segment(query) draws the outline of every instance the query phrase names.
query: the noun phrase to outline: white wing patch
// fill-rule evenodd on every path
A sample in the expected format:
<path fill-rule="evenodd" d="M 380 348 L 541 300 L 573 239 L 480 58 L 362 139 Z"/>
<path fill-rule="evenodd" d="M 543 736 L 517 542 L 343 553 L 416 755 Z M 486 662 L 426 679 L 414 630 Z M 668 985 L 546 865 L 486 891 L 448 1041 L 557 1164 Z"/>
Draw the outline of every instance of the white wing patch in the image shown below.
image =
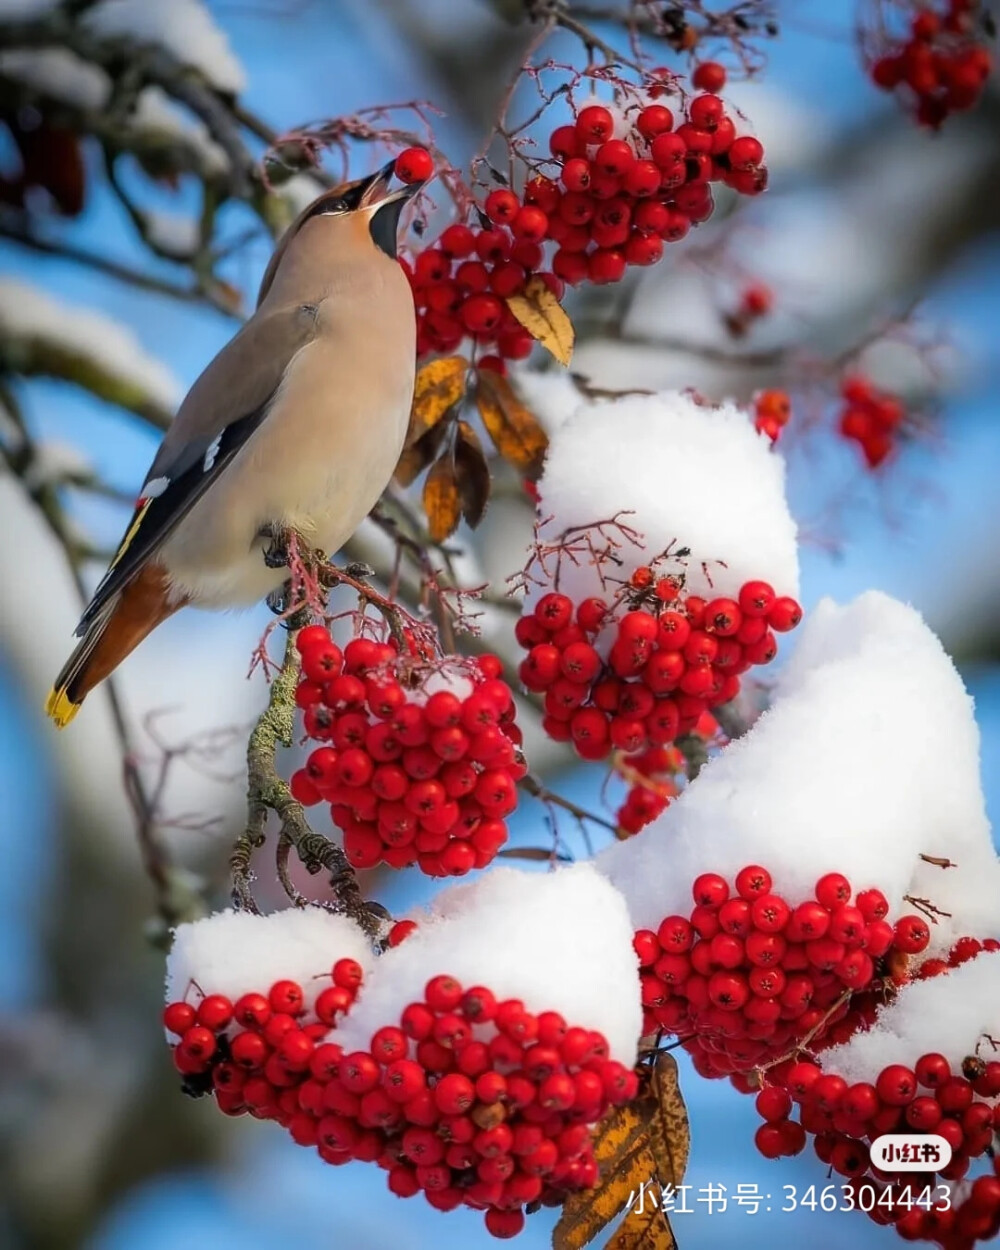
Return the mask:
<path fill-rule="evenodd" d="M 213 466 L 221 447 L 222 434 L 220 433 L 207 448 L 204 458 L 203 467 L 203 471 L 207 473 L 211 470 Z"/>
<path fill-rule="evenodd" d="M 144 487 L 142 491 L 142 498 L 146 500 L 158 497 L 164 493 L 170 483 L 170 479 L 164 475 L 150 480 Z"/>

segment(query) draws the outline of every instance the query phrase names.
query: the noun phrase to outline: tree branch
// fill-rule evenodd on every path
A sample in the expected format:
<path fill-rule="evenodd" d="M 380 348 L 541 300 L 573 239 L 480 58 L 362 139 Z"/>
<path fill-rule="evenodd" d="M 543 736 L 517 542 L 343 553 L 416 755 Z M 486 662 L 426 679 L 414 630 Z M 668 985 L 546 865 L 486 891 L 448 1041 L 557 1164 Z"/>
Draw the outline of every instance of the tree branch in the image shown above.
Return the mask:
<path fill-rule="evenodd" d="M 278 774 L 276 758 L 278 746 L 293 746 L 295 695 L 300 669 L 294 631 L 289 631 L 282 666 L 271 684 L 268 702 L 249 738 L 247 756 L 247 824 L 236 843 L 230 860 L 235 904 L 256 911 L 251 888 L 251 861 L 254 850 L 265 844 L 268 814 L 273 811 L 280 821 L 278 869 L 283 841 L 291 843 L 304 867 L 311 873 L 327 870 L 336 899 L 336 909 L 355 921 L 374 941 L 381 937 L 387 916 L 382 907 L 364 900 L 353 869 L 342 848 L 311 828 L 301 804 L 292 797 L 288 784 Z"/>

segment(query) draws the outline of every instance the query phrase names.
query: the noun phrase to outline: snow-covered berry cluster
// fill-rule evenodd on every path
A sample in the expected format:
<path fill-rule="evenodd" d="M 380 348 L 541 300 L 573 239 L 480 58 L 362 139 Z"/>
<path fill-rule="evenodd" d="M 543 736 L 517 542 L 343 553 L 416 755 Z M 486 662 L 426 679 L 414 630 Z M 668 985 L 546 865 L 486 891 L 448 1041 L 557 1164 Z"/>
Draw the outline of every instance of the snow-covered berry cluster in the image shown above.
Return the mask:
<path fill-rule="evenodd" d="M 523 573 L 527 594 L 515 637 L 528 654 L 519 667 L 520 680 L 530 690 L 544 694 L 545 729 L 555 740 L 571 742 L 582 759 L 598 760 L 616 749 L 630 753 L 668 744 L 697 727 L 704 713 L 738 695 L 743 674 L 774 659 L 777 633 L 794 628 L 800 619 L 795 531 L 784 496 L 784 465 L 747 414 L 729 405 L 713 408 L 686 394 L 667 393 L 606 403 L 585 403 L 553 434 L 538 490 L 536 538 Z M 728 501 L 722 510 L 704 484 L 712 479 Z"/>
<path fill-rule="evenodd" d="M 372 955 L 360 930 L 344 917 L 311 907 L 263 916 L 228 912 L 180 928 L 169 961 L 165 1024 L 175 1063 L 190 1094 L 210 1094 L 222 1112 L 276 1121 L 329 1164 L 373 1162 L 386 1172 L 389 1191 L 403 1198 L 422 1193 L 430 1206 L 445 1212 L 463 1205 L 483 1212 L 488 1231 L 503 1238 L 521 1231 L 526 1205 L 562 1202 L 568 1193 L 598 1183 L 591 1128 L 609 1109 L 634 1099 L 640 1084 L 633 1066 L 638 1032 L 638 987 L 624 903 L 589 865 L 545 877 L 497 870 L 479 882 L 444 892 L 436 915 L 397 924 L 396 940 L 379 958 Z M 464 970 L 462 977 L 435 970 L 443 957 Z M 271 980 L 283 960 L 294 975 Z M 539 993 L 553 1007 L 538 1009 Z"/>
<path fill-rule="evenodd" d="M 290 782 L 293 795 L 306 806 L 328 801 L 334 823 L 343 831 L 345 853 L 354 867 L 367 869 L 383 862 L 398 869 L 415 864 L 431 876 L 461 875 L 490 863 L 507 838 L 505 819 L 517 805 L 517 782 L 525 773 L 512 693 L 501 677 L 502 663 L 491 656 L 432 665 L 416 657 L 402 656 L 395 645 L 356 637 L 341 650 L 324 626 L 305 627 L 297 637 L 303 675 L 295 694 L 308 737 L 320 743 Z"/>
<path fill-rule="evenodd" d="M 220 1110 L 229 1115 L 249 1114 L 281 1123 L 301 1145 L 311 1136 L 311 1117 L 300 1101 L 300 1086 L 316 1075 L 328 1053 L 320 1044 L 339 1016 L 350 1009 L 363 977 L 363 967 L 353 958 L 338 959 L 327 974 L 327 983 L 308 1012 L 302 986 L 292 979 L 282 979 L 233 1000 L 219 993 L 208 994 L 193 1003 L 187 997 L 167 1003 L 163 1015 L 164 1026 L 177 1040 L 172 1050 L 175 1067 L 185 1078 L 185 1088 L 190 1094 L 212 1093 Z"/>
<path fill-rule="evenodd" d="M 350 1010 L 364 977 L 361 965 L 351 958 L 334 963 L 329 982 L 307 1014 L 302 987 L 292 980 L 277 981 L 265 992 L 245 994 L 234 1002 L 222 994 L 204 995 L 196 1005 L 181 999 L 166 1005 L 163 1024 L 175 1039 L 172 1058 L 190 1093 L 212 1093 L 221 1112 L 278 1121 L 299 1145 L 314 1146 L 326 1163 L 375 1162 L 387 1171 L 389 1190 L 402 1198 L 422 1192 L 433 1207 L 448 1211 L 462 1204 L 486 1211 L 486 1228 L 501 1238 L 515 1235 L 524 1225 L 522 1206 L 595 1185 L 598 1174 L 589 1129 L 610 1107 L 629 1101 L 637 1092 L 636 1073 L 608 1057 L 608 1041 L 598 1032 L 569 1025 L 558 1012 L 529 1013 L 518 999 L 498 1001 L 487 986 L 464 987 L 448 975 L 435 976 L 395 1023 L 376 1030 L 367 1049 L 345 1053 L 339 1044 L 324 1040 L 339 1016 Z"/>
<path fill-rule="evenodd" d="M 889 904 L 879 889 L 865 889 L 854 896 L 851 884 L 843 874 L 828 873 L 817 882 L 813 898 L 791 903 L 773 890 L 771 874 L 760 865 L 746 865 L 731 884 L 720 874 L 704 873 L 692 884 L 694 907 L 689 915 L 668 915 L 657 928 L 637 931 L 634 944 L 643 970 L 642 989 L 646 1031 L 662 1030 L 683 1037 L 700 1074 L 710 1077 L 747 1072 L 779 1057 L 808 1037 L 815 1045 L 849 1012 L 849 996 L 888 978 L 897 959 L 924 951 L 931 937 L 926 920 L 916 915 L 904 915 L 893 924 L 888 923 Z"/>
<path fill-rule="evenodd" d="M 911 11 L 906 33 L 882 50 L 869 69 L 876 87 L 901 94 L 919 123 L 934 128 L 939 127 L 951 113 L 971 109 L 980 97 L 992 66 L 992 55 L 982 41 L 979 0 L 940 0 L 936 4 L 921 0 L 907 4 Z"/>
<path fill-rule="evenodd" d="M 575 605 L 567 595 L 551 592 L 538 599 L 529 615 L 522 616 L 516 628 L 517 641 L 529 652 L 517 670 L 525 688 L 545 694 L 543 728 L 556 741 L 571 742 L 582 759 L 601 760 L 615 748 L 631 753 L 651 746 L 664 746 L 694 729 L 708 709 L 733 700 L 740 691 L 740 676 L 753 666 L 768 664 L 777 653 L 776 633 L 793 629 L 801 619 L 801 608 L 791 596 L 776 596 L 773 587 L 761 580 L 746 582 L 735 597 L 704 598 L 686 593 L 678 577 L 657 575 L 648 565 L 634 570 L 625 590 L 611 602 L 593 597 Z"/>
<path fill-rule="evenodd" d="M 758 1148 L 767 1158 L 797 1152 L 811 1135 L 817 1157 L 840 1174 L 872 1186 L 878 1196 L 871 1205 L 883 1222 L 892 1222 L 907 1240 L 926 1239 L 967 1246 L 989 1234 L 1000 1209 L 989 1197 L 995 1193 L 993 1178 L 976 1190 L 976 1197 L 956 1227 L 954 1213 L 940 1226 L 932 1210 L 917 1208 L 902 1195 L 942 1181 L 961 1182 L 973 1161 L 991 1149 L 1000 1121 L 1000 1068 L 988 1030 L 997 1015 L 999 941 L 981 943 L 982 955 L 936 982 L 914 982 L 901 989 L 895 999 L 879 1011 L 866 1032 L 814 1058 L 792 1057 L 765 1071 L 766 1084 L 757 1096 L 757 1109 L 764 1121 L 754 1137 Z M 950 1150 L 950 1161 L 928 1152 L 921 1170 L 897 1169 L 872 1146 L 876 1139 L 892 1132 L 942 1137 Z M 941 1045 L 941 1049 L 928 1049 L 928 1041 Z"/>
<path fill-rule="evenodd" d="M 846 377 L 841 386 L 843 406 L 839 419 L 839 429 L 844 438 L 858 443 L 868 466 L 874 470 L 891 454 L 905 416 L 905 408 L 899 399 L 876 389 L 868 379 L 860 374 Z"/>
<path fill-rule="evenodd" d="M 474 224 L 453 223 L 406 268 L 413 289 L 418 315 L 418 354 L 455 351 L 465 337 L 491 351 L 479 364 L 503 370 L 503 361 L 527 356 L 534 341 L 509 309 L 507 299 L 522 294 L 531 278 L 541 278 L 558 300 L 564 284 L 619 282 L 628 267 L 656 264 L 666 243 L 677 241 L 714 212 L 711 182 L 722 182 L 741 194 L 756 195 L 767 186 L 763 146 L 754 136 L 737 134 L 737 126 L 716 93 L 724 83 L 724 72 L 701 77 L 714 86 L 691 98 L 681 113 L 657 102 L 591 103 L 579 109 L 572 122 L 553 129 L 548 146 L 557 172 L 550 178 L 538 172 L 527 180 L 521 193 L 504 186 L 486 195 Z M 403 174 L 424 176 L 427 163 L 413 149 L 402 155 Z M 548 261 L 545 246 L 556 245 Z"/>

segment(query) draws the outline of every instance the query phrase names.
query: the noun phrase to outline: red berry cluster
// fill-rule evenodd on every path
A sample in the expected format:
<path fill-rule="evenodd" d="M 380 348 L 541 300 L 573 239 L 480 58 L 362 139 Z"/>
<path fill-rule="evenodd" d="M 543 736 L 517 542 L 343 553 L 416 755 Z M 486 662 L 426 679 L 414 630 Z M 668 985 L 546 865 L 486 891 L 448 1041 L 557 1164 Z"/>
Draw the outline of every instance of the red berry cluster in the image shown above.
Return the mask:
<path fill-rule="evenodd" d="M 791 403 L 786 391 L 778 389 L 767 389 L 757 393 L 754 397 L 755 428 L 760 432 L 765 433 L 774 443 L 779 439 L 782 430 L 791 417 Z"/>
<path fill-rule="evenodd" d="M 618 771 L 632 783 L 624 802 L 617 812 L 616 821 L 619 829 L 634 835 L 658 817 L 678 793 L 674 778 L 684 769 L 683 755 L 674 747 L 650 747 L 639 754 L 627 757 L 618 767 Z"/>
<path fill-rule="evenodd" d="M 868 466 L 874 469 L 886 459 L 893 449 L 896 436 L 905 416 L 904 406 L 897 398 L 877 390 L 866 377 L 855 375 L 844 379 L 840 391 L 845 404 L 840 416 L 840 432 L 845 438 L 858 442 Z"/>
<path fill-rule="evenodd" d="M 455 351 L 465 337 L 471 338 L 483 348 L 491 346 L 494 354 L 479 358 L 479 366 L 503 370 L 503 359 L 521 359 L 529 355 L 535 340 L 510 311 L 506 299 L 522 292 L 531 276 L 540 276 L 558 300 L 564 289 L 562 281 L 549 272 L 543 272 L 544 254 L 542 243 L 548 228 L 546 214 L 530 200 L 522 206 L 513 192 L 496 192 L 508 197 L 515 210 L 504 223 L 470 226 L 459 222 L 447 227 L 433 246 L 420 251 L 411 266 L 402 260 L 413 290 L 417 314 L 417 356 Z M 499 212 L 493 196 L 487 198 L 487 211 Z"/>
<path fill-rule="evenodd" d="M 938 128 L 951 113 L 972 108 L 980 97 L 991 69 L 992 59 L 989 50 L 977 40 L 978 0 L 947 0 L 935 7 L 921 0 L 912 15 L 907 36 L 873 63 L 870 72 L 875 85 L 886 91 L 901 91 L 911 103 L 919 124 Z"/>
<path fill-rule="evenodd" d="M 970 1160 L 991 1149 L 995 1132 L 1000 1128 L 1000 1108 L 993 1103 L 1000 1093 L 1000 1061 L 985 1062 L 976 1055 L 967 1056 L 955 1073 L 945 1055 L 925 1053 L 911 1066 L 899 1063 L 886 1065 L 874 1081 L 850 1084 L 836 1072 L 825 1072 L 814 1062 L 788 1060 L 767 1072 L 768 1085 L 757 1095 L 756 1108 L 764 1120 L 754 1137 L 757 1148 L 768 1159 L 801 1151 L 807 1133 L 814 1136 L 814 1151 L 822 1162 L 860 1187 L 863 1182 L 878 1192 L 870 1214 L 884 1223 L 894 1223 L 906 1240 L 925 1238 L 964 1249 L 989 1231 L 995 1219 L 1000 1219 L 999 1187 L 993 1177 L 986 1186 L 974 1181 L 972 1188 L 977 1196 L 959 1222 L 953 1213 L 942 1226 L 933 1212 L 913 1207 L 912 1201 L 892 1201 L 907 1186 L 910 1193 L 935 1183 L 938 1177 L 958 1182 L 969 1170 Z M 930 1162 L 924 1172 L 891 1173 L 873 1165 L 868 1146 L 880 1135 L 896 1133 L 933 1133 L 944 1138 L 952 1148 L 951 1162 L 937 1169 Z M 794 1104 L 799 1104 L 798 1122 L 790 1118 Z"/>
<path fill-rule="evenodd" d="M 549 217 L 548 236 L 559 245 L 552 262 L 553 272 L 573 285 L 585 281 L 599 284 L 620 281 L 629 265 L 652 265 L 662 257 L 663 244 L 680 240 L 693 225 L 707 220 L 715 209 L 710 183 L 719 180 L 742 194 L 755 195 L 766 189 L 767 177 L 762 144 L 752 136 L 737 136 L 735 124 L 716 94 L 707 92 L 692 97 L 678 123 L 673 111 L 660 102 L 625 111 L 631 127 L 626 137 L 614 138 L 615 121 L 610 110 L 595 104 L 582 109 L 572 124 L 559 127 L 550 135 L 550 152 L 560 167 L 558 183 L 530 184 L 525 193 L 544 198 L 541 206 Z"/>
<path fill-rule="evenodd" d="M 756 1107 L 766 1123 L 757 1132 L 755 1143 L 764 1157 L 775 1157 L 788 1152 L 778 1148 L 782 1122 L 791 1114 L 793 1102 L 799 1104 L 802 1130 L 815 1135 L 814 1149 L 821 1160 L 845 1175 L 863 1175 L 871 1165 L 864 1142 L 883 1134 L 898 1132 L 924 1132 L 942 1135 L 953 1148 L 952 1162 L 939 1173 L 947 1179 L 959 1179 L 967 1171 L 970 1158 L 980 1155 L 991 1143 L 994 1127 L 1000 1127 L 1000 1115 L 986 1102 L 1000 1096 L 1000 1062 L 984 1062 L 973 1055 L 963 1063 L 963 1074 L 953 1074 L 946 1056 L 933 1053 L 920 1056 L 912 1069 L 904 1064 L 888 1064 L 873 1083 L 861 1082 L 850 1085 L 835 1072 L 825 1072 L 812 1061 L 787 1061 L 767 1072 L 768 1085 L 758 1096 Z"/>
<path fill-rule="evenodd" d="M 686 596 L 674 577 L 656 578 L 647 566 L 632 574 L 628 610 L 616 620 L 614 609 L 602 599 L 590 598 L 575 606 L 564 594 L 548 593 L 517 624 L 515 637 L 528 654 L 518 668 L 520 679 L 528 690 L 545 693 L 543 726 L 552 739 L 572 743 L 578 755 L 587 760 L 601 760 L 613 749 L 634 752 L 671 743 L 678 735 L 693 731 L 707 709 L 732 700 L 740 690 L 740 675 L 755 665 L 768 664 L 778 652 L 774 631 L 789 631 L 799 623 L 802 609 L 790 596 L 776 597 L 773 588 L 763 581 L 746 582 L 736 599 Z M 597 648 L 598 634 L 612 641 Z"/>
<path fill-rule="evenodd" d="M 709 90 L 692 98 L 676 129 L 674 112 L 660 103 L 632 107 L 629 135 L 616 139 L 613 113 L 599 104 L 583 108 L 572 123 L 555 128 L 549 139 L 550 152 L 559 169 L 557 179 L 537 175 L 528 180 L 521 196 L 505 187 L 487 195 L 477 225 L 453 224 L 407 268 L 418 313 L 418 354 L 455 351 L 466 336 L 496 352 L 485 358 L 486 367 L 503 369 L 503 360 L 528 356 L 534 340 L 512 314 L 506 300 L 523 292 L 530 278 L 540 277 L 559 299 L 565 282 L 605 284 L 620 281 L 629 265 L 654 265 L 662 255 L 664 242 L 677 241 L 714 211 L 710 182 L 721 181 L 743 194 L 755 195 L 767 186 L 763 147 L 753 136 L 737 136 L 735 124 L 716 95 Z M 544 244 L 555 243 L 550 272 L 546 270 Z"/>
<path fill-rule="evenodd" d="M 505 820 L 517 804 L 517 783 L 527 769 L 517 749 L 521 741 L 511 689 L 501 680 L 502 664 L 492 655 L 462 664 L 460 685 L 428 694 L 425 683 L 438 671 L 416 660 L 401 657 L 394 645 L 356 637 L 341 651 L 323 626 L 309 626 L 297 636 L 303 675 L 295 696 L 309 737 L 321 743 L 291 779 L 291 792 L 303 805 L 329 801 L 334 823 L 344 831 L 344 850 L 354 868 L 370 868 L 381 862 L 398 869 L 414 864 L 432 876 L 461 875 L 489 864 L 508 837 Z"/>
<path fill-rule="evenodd" d="M 973 959 L 983 951 L 994 952 L 1000 949 L 1000 940 L 989 938 L 981 941 L 971 936 L 965 936 L 958 939 L 950 950 L 946 959 L 934 958 L 924 961 L 914 973 L 914 979 L 926 979 L 947 973 L 949 969 L 957 967 Z"/>
<path fill-rule="evenodd" d="M 290 982 L 280 982 L 267 997 L 249 994 L 234 1005 L 214 994 L 196 1010 L 185 1003 L 172 1003 L 165 1012 L 167 1028 L 180 1037 L 174 1061 L 185 1076 L 192 1070 L 228 1115 L 248 1113 L 283 1123 L 298 1144 L 315 1147 L 323 1160 L 336 1166 L 355 1160 L 376 1163 L 387 1172 L 389 1190 L 404 1198 L 421 1192 L 433 1207 L 447 1212 L 463 1204 L 485 1212 L 486 1228 L 497 1237 L 513 1237 L 523 1228 L 525 1204 L 563 1201 L 566 1192 L 595 1185 L 599 1176 L 589 1129 L 610 1107 L 634 1099 L 638 1088 L 636 1073 L 608 1057 L 607 1040 L 598 1032 L 568 1025 L 558 1012 L 529 1013 L 519 1000 L 498 1001 L 488 987 L 464 987 L 450 975 L 435 976 L 427 983 L 423 999 L 406 1006 L 397 1024 L 378 1028 L 366 1049 L 344 1054 L 341 1045 L 323 1039 L 335 1014 L 347 1009 L 360 981 L 361 966 L 343 959 L 334 968 L 334 985 L 316 1000 L 317 1023 L 303 1024 L 301 989 Z M 244 1029 L 231 1037 L 225 1032 L 234 1021 Z"/>
<path fill-rule="evenodd" d="M 694 908 L 689 916 L 671 915 L 656 930 L 640 930 L 633 939 L 640 963 L 645 1032 L 663 1030 L 685 1037 L 697 1071 L 708 1078 L 747 1072 L 786 1052 L 809 1033 L 815 1046 L 849 1013 L 844 991 L 860 992 L 889 975 L 894 961 L 925 949 L 931 937 L 927 923 L 917 915 L 903 916 L 893 926 L 887 922 L 888 903 L 879 889 L 862 890 L 852 902 L 852 887 L 845 876 L 831 872 L 817 882 L 814 898 L 793 905 L 772 891 L 772 879 L 766 868 L 749 864 L 736 875 L 734 894 L 725 878 L 712 872 L 701 875 L 693 884 Z"/>
<path fill-rule="evenodd" d="M 895 1224 L 897 1233 L 907 1241 L 923 1240 L 935 1242 L 945 1250 L 971 1250 L 976 1242 L 990 1241 L 1000 1233 L 1000 1156 L 994 1156 L 992 1163 L 992 1171 L 977 1178 L 966 1186 L 946 1204 L 942 1201 L 928 1210 L 917 1207 L 901 1215 Z"/>

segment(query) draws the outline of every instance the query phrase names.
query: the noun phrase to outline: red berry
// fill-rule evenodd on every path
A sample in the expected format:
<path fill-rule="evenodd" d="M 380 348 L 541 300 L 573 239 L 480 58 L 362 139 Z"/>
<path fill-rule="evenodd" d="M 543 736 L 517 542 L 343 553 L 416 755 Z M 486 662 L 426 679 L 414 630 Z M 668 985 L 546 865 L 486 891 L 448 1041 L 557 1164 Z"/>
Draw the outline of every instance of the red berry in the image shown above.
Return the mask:
<path fill-rule="evenodd" d="M 213 994 L 205 997 L 199 1005 L 197 1013 L 197 1022 L 214 1032 L 218 1032 L 225 1028 L 233 1018 L 233 1005 L 229 999 L 223 995 Z"/>
<path fill-rule="evenodd" d="M 775 1086 L 767 1086 L 758 1095 L 755 1102 L 755 1106 L 758 1113 L 764 1120 L 771 1122 L 783 1120 L 790 1114 L 792 1107 L 792 1100 L 786 1089 Z"/>
<path fill-rule="evenodd" d="M 603 143 L 612 137 L 614 129 L 614 120 L 611 113 L 604 107 L 595 105 L 584 108 L 579 114 L 576 120 L 576 132 L 580 141 L 587 144 L 598 144 Z"/>
<path fill-rule="evenodd" d="M 726 901 L 729 895 L 729 887 L 725 879 L 717 874 L 707 873 L 698 877 L 693 884 L 692 893 L 696 904 L 703 907 L 718 908 Z"/>
<path fill-rule="evenodd" d="M 268 996 L 269 1004 L 273 1012 L 292 1016 L 301 1013 L 304 1009 L 304 1001 L 301 987 L 296 982 L 289 980 L 280 980 L 271 986 Z"/>
<path fill-rule="evenodd" d="M 635 122 L 635 128 L 642 137 L 648 140 L 653 140 L 659 135 L 672 130 L 674 120 L 672 112 L 666 107 L 659 105 L 649 105 L 640 112 Z"/>
<path fill-rule="evenodd" d="M 713 61 L 707 61 L 700 64 L 696 67 L 692 75 L 692 84 L 698 90 L 716 93 L 722 90 L 726 83 L 726 71 L 722 65 Z"/>
<path fill-rule="evenodd" d="M 926 948 L 930 940 L 930 930 L 926 921 L 921 917 L 914 915 L 910 915 L 899 918 L 894 927 L 894 943 L 899 950 L 907 954 L 919 953 Z"/>
<path fill-rule="evenodd" d="M 493 1236 L 499 1239 L 508 1239 L 516 1236 L 524 1229 L 525 1217 L 519 1205 L 516 1209 L 505 1210 L 492 1206 L 486 1210 L 484 1218 L 487 1231 Z"/>
<path fill-rule="evenodd" d="M 484 205 L 487 216 L 495 223 L 509 224 L 519 212 L 520 203 L 516 195 L 508 189 L 498 189 L 491 192 L 487 197 Z"/>
<path fill-rule="evenodd" d="M 636 158 L 632 149 L 625 141 L 617 139 L 610 139 L 602 144 L 595 155 L 593 162 L 596 168 L 603 173 L 615 176 L 623 176 L 634 165 Z"/>
<path fill-rule="evenodd" d="M 798 625 L 802 617 L 802 609 L 792 597 L 782 596 L 775 600 L 768 613 L 768 623 L 771 628 L 780 632 L 785 632 L 794 628 Z"/>
<path fill-rule="evenodd" d="M 432 158 L 429 152 L 422 148 L 412 147 L 403 151 L 396 159 L 394 167 L 395 174 L 401 181 L 409 184 L 427 180 L 432 176 L 434 167 Z"/>
<path fill-rule="evenodd" d="M 734 140 L 728 151 L 730 165 L 735 170 L 755 170 L 763 160 L 764 154 L 763 148 L 759 141 L 751 136 L 744 136 Z"/>
<path fill-rule="evenodd" d="M 755 865 L 743 868 L 735 879 L 736 890 L 741 898 L 750 900 L 769 893 L 772 885 L 772 879 L 767 870 Z"/>
<path fill-rule="evenodd" d="M 849 902 L 851 895 L 851 887 L 849 881 L 842 874 L 834 873 L 828 873 L 819 880 L 815 888 L 816 899 L 822 906 L 830 910 Z"/>
<path fill-rule="evenodd" d="M 194 1007 L 184 1002 L 175 1002 L 168 1005 L 163 1012 L 163 1022 L 166 1029 L 178 1036 L 182 1035 L 195 1025 L 196 1019 L 196 1011 Z"/>
<path fill-rule="evenodd" d="M 892 1064 L 883 1069 L 876 1081 L 876 1090 L 881 1101 L 888 1106 L 895 1107 L 903 1106 L 912 1101 L 916 1092 L 917 1080 L 914 1072 L 902 1065 Z"/>

